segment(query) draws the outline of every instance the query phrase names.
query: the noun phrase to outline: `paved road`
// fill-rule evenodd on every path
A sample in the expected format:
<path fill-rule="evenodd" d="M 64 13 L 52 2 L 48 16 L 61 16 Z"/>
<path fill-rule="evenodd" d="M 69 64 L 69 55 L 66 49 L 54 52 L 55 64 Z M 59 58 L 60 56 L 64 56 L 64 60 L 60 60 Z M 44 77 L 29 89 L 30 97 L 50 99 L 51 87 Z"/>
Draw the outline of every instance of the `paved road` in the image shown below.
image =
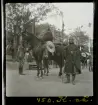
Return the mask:
<path fill-rule="evenodd" d="M 38 71 L 34 70 L 30 70 L 32 71 L 26 70 L 24 70 L 24 73 L 27 75 L 20 75 L 18 74 L 18 70 L 17 68 L 13 69 L 13 70 L 8 68 L 8 66 L 7 65 L 6 72 L 6 96 L 92 96 L 93 94 L 93 73 L 88 71 L 87 69 L 84 69 L 82 74 L 81 75 L 77 75 L 76 80 L 76 85 L 72 85 L 70 82 L 70 84 L 66 84 L 62 83 L 61 77 L 60 79 L 58 76 L 59 69 L 54 68 L 53 70 L 53 67 L 50 71 L 49 76 L 44 76 L 44 78 L 43 79 L 39 78 L 39 80 L 36 76 L 36 72 Z M 16 66 L 12 67 L 14 68 Z M 16 64 L 12 64 L 14 65 Z"/>

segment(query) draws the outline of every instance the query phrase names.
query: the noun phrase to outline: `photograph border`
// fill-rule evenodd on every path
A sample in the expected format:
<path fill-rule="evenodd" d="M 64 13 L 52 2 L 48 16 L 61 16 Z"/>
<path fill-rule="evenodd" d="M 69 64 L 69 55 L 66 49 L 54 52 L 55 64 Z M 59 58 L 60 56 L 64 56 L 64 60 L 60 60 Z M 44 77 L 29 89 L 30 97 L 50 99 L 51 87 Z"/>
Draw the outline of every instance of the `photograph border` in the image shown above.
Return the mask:
<path fill-rule="evenodd" d="M 98 43 L 97 45 L 98 31 L 98 24 L 97 26 L 98 21 L 97 18 L 98 20 L 97 11 L 98 13 L 97 8 L 98 2 L 91 1 L 94 2 L 95 5 L 93 6 L 95 7 L 94 12 L 94 22 L 93 27 L 94 25 L 94 29 L 93 36 L 94 34 L 93 43 L 94 58 L 93 65 L 94 63 L 93 69 L 94 67 L 93 75 L 93 79 L 94 83 L 93 81 L 94 96 L 90 97 L 84 96 L 86 97 L 64 97 L 62 95 L 62 99 L 64 99 L 55 103 L 57 104 L 58 103 L 65 103 L 64 100 L 66 98 L 67 100 L 66 104 L 67 103 L 73 103 L 77 101 L 78 103 L 82 103 L 84 101 L 80 101 L 83 100 L 88 101 L 83 103 L 84 105 L 84 103 L 88 104 L 86 103 L 91 103 L 95 104 L 98 103 L 98 82 L 97 84 L 98 75 L 97 77 L 98 71 L 96 67 L 97 67 L 97 58 L 98 58 L 97 54 L 96 50 L 97 52 L 97 47 Z M 6 86 L 6 52 L 5 48 L 6 49 L 4 45 L 3 48 L 4 46 L 3 52 L 4 50 L 3 55 L 3 66 L 4 72 L 3 70 L 4 85 L 4 98 L 5 102 L 3 103 L 9 104 L 13 104 L 14 101 L 14 104 L 18 104 L 18 105 L 22 103 L 28 104 L 28 105 L 36 103 L 51 103 L 52 105 L 52 102 L 47 102 L 49 99 L 52 100 L 58 101 L 56 100 L 61 99 L 61 96 L 55 97 L 6 97 L 6 88 L 5 90 Z M 10 4 L 11 2 L 14 3 L 12 1 L 8 0 L 9 1 L 4 1 L 3 4 L 3 14 L 5 20 L 5 4 L 5 3 L 9 2 Z M 4 30 L 4 38 L 2 38 L 4 41 L 5 46 L 6 44 L 6 34 L 5 25 L 5 21 L 4 22 L 4 26 L 2 27 Z M 38 98 L 40 98 L 40 101 L 38 101 Z M 15 4 L 15 1 L 14 2 Z"/>

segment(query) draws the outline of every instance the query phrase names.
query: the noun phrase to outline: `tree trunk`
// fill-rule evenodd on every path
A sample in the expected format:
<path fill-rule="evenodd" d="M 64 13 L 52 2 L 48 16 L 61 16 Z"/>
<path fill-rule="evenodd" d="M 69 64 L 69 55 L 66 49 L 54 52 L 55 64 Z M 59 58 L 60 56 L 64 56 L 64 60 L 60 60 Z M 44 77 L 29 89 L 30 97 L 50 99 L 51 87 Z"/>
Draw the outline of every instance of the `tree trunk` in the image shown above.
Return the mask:
<path fill-rule="evenodd" d="M 18 45 L 17 41 L 18 35 L 17 37 L 16 30 L 17 32 L 16 27 L 15 25 L 14 27 L 14 32 L 13 45 L 14 50 L 13 53 L 13 60 L 15 61 L 16 60 L 17 48 L 17 43 Z"/>
<path fill-rule="evenodd" d="M 36 30 L 35 25 L 35 18 L 34 20 L 34 24 L 33 22 L 34 26 L 33 24 L 34 30 L 34 35 L 36 35 L 36 31 L 35 28 Z"/>
<path fill-rule="evenodd" d="M 13 60 L 17 59 L 16 58 L 17 48 L 17 43 L 16 36 L 14 36 L 13 48 L 14 48 L 13 56 Z"/>

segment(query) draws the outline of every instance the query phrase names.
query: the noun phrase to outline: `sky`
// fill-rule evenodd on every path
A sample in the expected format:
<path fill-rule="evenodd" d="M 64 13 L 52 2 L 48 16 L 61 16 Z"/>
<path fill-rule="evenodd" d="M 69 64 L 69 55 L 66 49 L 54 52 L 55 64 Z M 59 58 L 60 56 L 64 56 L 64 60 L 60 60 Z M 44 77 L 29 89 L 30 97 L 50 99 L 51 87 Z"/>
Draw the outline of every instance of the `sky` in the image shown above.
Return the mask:
<path fill-rule="evenodd" d="M 83 28 L 80 30 L 86 31 L 88 36 L 92 39 L 93 39 L 93 24 L 94 12 L 92 11 L 94 11 L 93 7 L 94 9 L 93 3 L 53 3 L 55 6 L 59 8 L 59 10 L 61 10 L 62 11 L 64 16 L 63 18 L 65 26 L 65 33 L 68 34 L 73 31 L 74 31 L 74 29 L 82 25 L 83 25 Z M 42 23 L 47 23 L 47 22 L 51 24 L 56 26 L 57 28 L 62 29 L 62 20 L 61 16 L 57 15 L 53 12 L 49 14 L 47 19 L 46 20 L 41 22 Z M 91 23 L 92 24 L 90 28 L 88 27 L 88 23 Z"/>

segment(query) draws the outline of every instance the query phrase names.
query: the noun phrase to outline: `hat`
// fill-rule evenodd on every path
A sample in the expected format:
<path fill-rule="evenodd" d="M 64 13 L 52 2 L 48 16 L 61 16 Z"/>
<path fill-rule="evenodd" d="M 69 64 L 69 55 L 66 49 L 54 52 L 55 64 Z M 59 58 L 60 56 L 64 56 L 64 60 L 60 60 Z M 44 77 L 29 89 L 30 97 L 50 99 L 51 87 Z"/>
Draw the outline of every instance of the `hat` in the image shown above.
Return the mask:
<path fill-rule="evenodd" d="M 74 38 L 71 36 L 69 39 L 69 43 L 74 43 Z"/>
<path fill-rule="evenodd" d="M 55 52 L 55 46 L 51 41 L 47 41 L 46 43 L 46 47 L 48 51 L 52 53 Z"/>
<path fill-rule="evenodd" d="M 75 39 L 71 36 L 70 35 L 69 40 L 73 40 Z"/>

